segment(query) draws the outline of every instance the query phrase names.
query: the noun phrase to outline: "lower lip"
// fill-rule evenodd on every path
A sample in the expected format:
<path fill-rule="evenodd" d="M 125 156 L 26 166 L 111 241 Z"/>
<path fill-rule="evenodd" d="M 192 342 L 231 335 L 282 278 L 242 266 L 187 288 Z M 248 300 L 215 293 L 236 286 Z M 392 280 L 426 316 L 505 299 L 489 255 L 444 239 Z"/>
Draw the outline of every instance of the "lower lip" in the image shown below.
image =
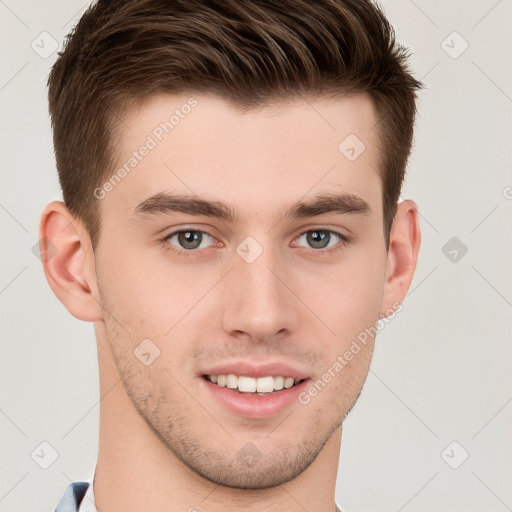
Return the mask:
<path fill-rule="evenodd" d="M 269 418 L 278 414 L 298 400 L 297 396 L 309 385 L 309 378 L 296 385 L 263 396 L 244 394 L 226 387 L 220 387 L 202 376 L 201 379 L 208 390 L 228 409 L 237 415 L 252 419 Z"/>

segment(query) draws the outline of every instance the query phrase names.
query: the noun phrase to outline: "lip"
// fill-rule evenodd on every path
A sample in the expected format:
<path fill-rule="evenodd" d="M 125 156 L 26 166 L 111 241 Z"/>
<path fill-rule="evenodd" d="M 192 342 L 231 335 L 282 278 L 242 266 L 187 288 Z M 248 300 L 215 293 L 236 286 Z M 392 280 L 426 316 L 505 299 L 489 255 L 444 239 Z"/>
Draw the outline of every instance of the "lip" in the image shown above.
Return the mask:
<path fill-rule="evenodd" d="M 301 380 L 310 376 L 298 369 L 284 363 L 276 362 L 267 363 L 260 365 L 255 365 L 251 364 L 246 361 L 238 361 L 215 366 L 206 370 L 202 371 L 201 375 L 222 375 L 233 374 L 239 376 L 245 376 L 255 378 L 270 376 L 292 377 Z"/>
<path fill-rule="evenodd" d="M 278 391 L 262 396 L 244 394 L 232 389 L 225 387 L 221 387 L 211 382 L 205 377 L 200 378 L 207 391 L 221 404 L 230 411 L 239 416 L 251 419 L 262 419 L 269 418 L 278 414 L 298 401 L 297 396 L 309 386 L 311 378 L 306 378 L 304 381 L 289 388 Z"/>

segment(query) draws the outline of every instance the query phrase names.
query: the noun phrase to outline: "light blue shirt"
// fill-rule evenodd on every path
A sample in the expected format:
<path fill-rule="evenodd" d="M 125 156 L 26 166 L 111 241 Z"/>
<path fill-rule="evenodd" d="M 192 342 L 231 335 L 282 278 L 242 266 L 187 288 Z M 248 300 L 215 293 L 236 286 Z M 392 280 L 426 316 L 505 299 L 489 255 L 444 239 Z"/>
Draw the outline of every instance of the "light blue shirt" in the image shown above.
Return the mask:
<path fill-rule="evenodd" d="M 64 494 L 55 509 L 55 512 L 78 512 L 81 501 L 82 502 L 89 487 L 89 482 L 72 482 L 66 489 Z"/>

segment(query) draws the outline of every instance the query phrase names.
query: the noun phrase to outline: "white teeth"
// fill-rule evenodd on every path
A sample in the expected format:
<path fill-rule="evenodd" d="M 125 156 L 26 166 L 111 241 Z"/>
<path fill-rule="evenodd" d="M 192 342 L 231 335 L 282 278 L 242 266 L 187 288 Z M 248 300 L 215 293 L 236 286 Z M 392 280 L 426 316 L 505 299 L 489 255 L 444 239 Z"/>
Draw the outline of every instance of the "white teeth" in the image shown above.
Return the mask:
<path fill-rule="evenodd" d="M 227 376 L 226 374 L 226 387 L 233 389 L 237 387 L 238 383 L 238 379 L 236 375 L 232 374 L 228 374 Z"/>
<path fill-rule="evenodd" d="M 238 383 L 237 383 L 239 391 L 246 392 L 256 392 L 257 386 L 257 384 L 256 379 L 244 376 L 240 376 L 239 378 L 238 376 Z"/>
<path fill-rule="evenodd" d="M 256 390 L 259 392 L 263 392 L 268 393 L 274 391 L 274 378 L 270 376 L 266 377 L 262 377 L 257 379 L 256 382 Z"/>
<path fill-rule="evenodd" d="M 274 378 L 274 384 L 275 390 L 282 390 L 284 386 L 284 378 L 281 376 L 279 376 Z"/>
<path fill-rule="evenodd" d="M 294 384 L 294 378 L 289 377 L 284 380 L 284 386 L 285 388 L 289 388 L 293 386 Z"/>
<path fill-rule="evenodd" d="M 302 380 L 291 377 L 275 376 L 277 377 L 268 376 L 257 378 L 253 378 L 245 376 L 237 376 L 233 374 L 228 374 L 226 375 L 208 375 L 207 377 L 211 382 L 215 383 L 221 387 L 226 387 L 232 389 L 238 389 L 238 391 L 245 393 L 252 393 L 265 394 L 273 392 L 274 390 L 278 391 L 284 388 L 288 389 Z"/>

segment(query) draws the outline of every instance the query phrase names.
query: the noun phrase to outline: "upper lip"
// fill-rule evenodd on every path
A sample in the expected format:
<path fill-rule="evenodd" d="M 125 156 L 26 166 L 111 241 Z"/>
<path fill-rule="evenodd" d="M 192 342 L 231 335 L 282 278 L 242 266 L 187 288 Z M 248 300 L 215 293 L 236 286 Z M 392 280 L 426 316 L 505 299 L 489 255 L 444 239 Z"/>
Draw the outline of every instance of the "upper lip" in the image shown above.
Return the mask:
<path fill-rule="evenodd" d="M 239 376 L 245 376 L 255 378 L 270 376 L 292 377 L 299 380 L 308 378 L 308 375 L 302 371 L 287 364 L 279 362 L 271 362 L 263 364 L 252 364 L 246 361 L 239 361 L 227 363 L 217 365 L 202 372 L 205 375 L 222 375 L 233 374 Z"/>

